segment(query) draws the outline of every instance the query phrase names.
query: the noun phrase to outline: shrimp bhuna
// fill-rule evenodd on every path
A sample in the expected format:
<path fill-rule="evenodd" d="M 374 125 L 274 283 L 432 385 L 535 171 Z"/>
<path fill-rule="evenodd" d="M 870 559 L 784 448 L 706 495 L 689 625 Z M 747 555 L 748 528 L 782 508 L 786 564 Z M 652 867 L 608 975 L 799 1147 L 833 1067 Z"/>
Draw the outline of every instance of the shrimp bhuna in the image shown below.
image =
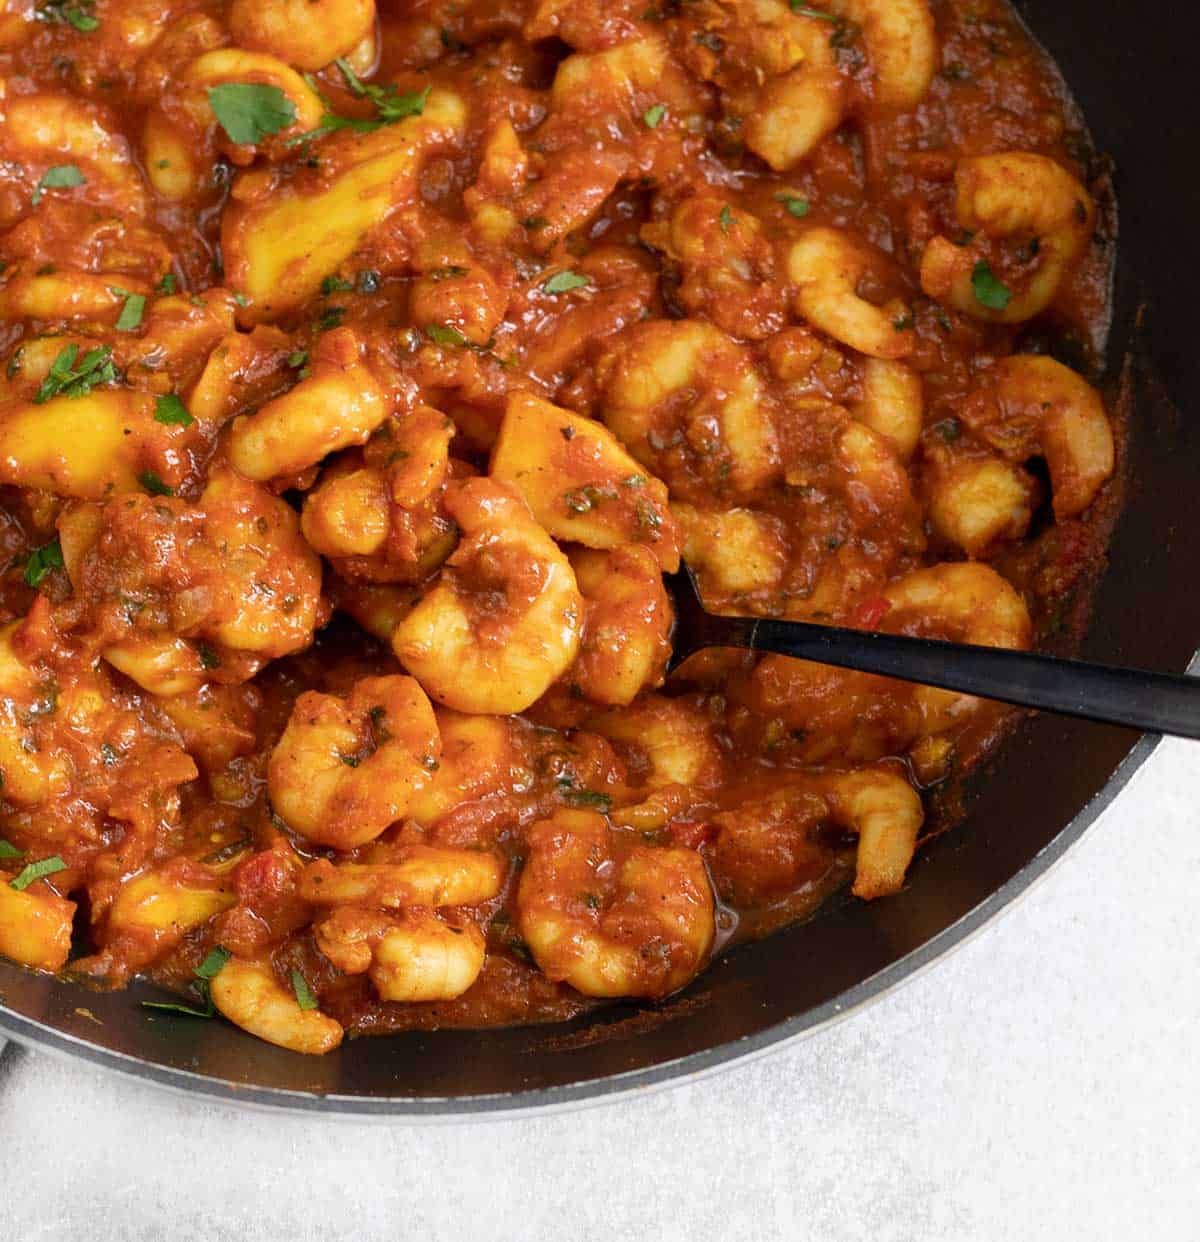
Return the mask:
<path fill-rule="evenodd" d="M 934 823 L 930 800 L 980 762 L 1012 715 L 979 699 L 771 655 L 704 651 L 667 676 L 673 616 L 662 578 L 687 560 L 710 609 L 1025 648 L 1079 631 L 1115 501 L 1115 422 L 1093 385 L 1102 357 L 1114 239 L 1108 181 L 1061 81 L 1002 0 L 408 0 L 14 0 L 0 19 L 0 954 L 109 989 L 142 977 L 180 994 L 180 1004 L 300 1053 L 328 1052 L 348 1034 L 564 1020 L 612 997 L 665 999 L 730 945 L 806 917 L 844 886 L 855 900 L 889 899 Z"/>

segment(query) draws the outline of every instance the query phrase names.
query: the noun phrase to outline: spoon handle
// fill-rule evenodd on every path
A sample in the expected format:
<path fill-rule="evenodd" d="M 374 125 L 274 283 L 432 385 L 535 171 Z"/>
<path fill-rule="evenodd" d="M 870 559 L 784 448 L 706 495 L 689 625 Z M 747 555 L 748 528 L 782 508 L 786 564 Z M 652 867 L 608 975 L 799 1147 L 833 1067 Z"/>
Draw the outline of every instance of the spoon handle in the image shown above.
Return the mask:
<path fill-rule="evenodd" d="M 1200 740 L 1200 678 L 1100 665 L 1032 653 L 780 620 L 708 616 L 691 647 L 730 646 L 776 653 L 976 695 L 1000 701 L 1150 731 Z"/>

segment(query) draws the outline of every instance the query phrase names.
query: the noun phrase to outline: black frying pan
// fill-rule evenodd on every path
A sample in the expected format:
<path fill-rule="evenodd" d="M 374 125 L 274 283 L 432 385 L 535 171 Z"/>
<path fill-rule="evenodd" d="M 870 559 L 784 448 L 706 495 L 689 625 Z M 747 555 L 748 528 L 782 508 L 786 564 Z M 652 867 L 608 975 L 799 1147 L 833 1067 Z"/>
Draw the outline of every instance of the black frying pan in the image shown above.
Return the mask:
<path fill-rule="evenodd" d="M 22 1040 L 168 1085 L 247 1103 L 321 1111 L 419 1116 L 506 1112 L 580 1102 L 669 1081 L 742 1058 L 804 1033 L 889 988 L 955 945 L 1025 889 L 1077 839 L 1151 751 L 1157 739 L 1061 717 L 1041 716 L 1020 730 L 1002 750 L 978 789 L 966 822 L 922 851 L 902 896 L 868 905 L 845 900 L 810 923 L 734 952 L 668 1005 L 651 1011 L 625 1005 L 565 1026 L 474 1032 L 417 1033 L 351 1042 L 319 1060 L 282 1052 L 224 1023 L 146 1016 L 137 991 L 97 994 L 0 962 L 0 1028 Z M 1099 148 L 1115 157 L 1122 220 L 1116 315 L 1109 352 L 1115 375 L 1125 359 L 1136 414 L 1129 443 L 1130 487 L 1083 656 L 1101 662 L 1182 672 L 1200 642 L 1200 539 L 1193 534 L 1200 512 L 1200 347 L 1193 329 L 1200 303 L 1200 183 L 1193 150 L 1194 58 L 1200 16 L 1189 6 L 1139 8 L 1112 0 L 1027 0 L 1018 7 L 1061 67 L 1086 115 Z M 1131 906 L 1153 894 L 1130 894 Z"/>

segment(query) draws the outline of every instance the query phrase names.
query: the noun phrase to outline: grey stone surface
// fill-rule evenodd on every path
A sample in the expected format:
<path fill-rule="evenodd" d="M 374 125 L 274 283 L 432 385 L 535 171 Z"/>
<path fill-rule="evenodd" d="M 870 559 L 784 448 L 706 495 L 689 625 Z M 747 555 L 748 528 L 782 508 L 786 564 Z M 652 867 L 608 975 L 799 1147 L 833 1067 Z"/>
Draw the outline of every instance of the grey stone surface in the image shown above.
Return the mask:
<path fill-rule="evenodd" d="M 1200 1237 L 1197 1112 L 1200 1108 L 1200 748 L 1167 741 L 1082 843 L 1031 895 L 948 960 L 840 1025 L 752 1064 L 675 1089 L 591 1110 L 523 1121 L 417 1128 L 384 1123 L 356 1124 L 244 1112 L 194 1102 L 23 1050 L 0 1057 L 1 1238 L 6 1239 L 152 1240 L 459 1239 L 522 1242 L 556 1239 L 690 1239 L 859 1241 L 1141 1239 L 1186 1242 Z"/>

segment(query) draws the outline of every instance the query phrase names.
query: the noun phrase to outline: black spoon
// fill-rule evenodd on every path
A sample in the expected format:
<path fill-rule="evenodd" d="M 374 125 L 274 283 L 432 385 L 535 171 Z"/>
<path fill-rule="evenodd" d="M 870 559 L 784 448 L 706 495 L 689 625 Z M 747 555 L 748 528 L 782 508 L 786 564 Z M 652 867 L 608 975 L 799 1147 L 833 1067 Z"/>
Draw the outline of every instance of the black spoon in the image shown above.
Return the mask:
<path fill-rule="evenodd" d="M 1107 666 L 1013 650 L 978 646 L 807 623 L 763 618 L 719 616 L 705 612 L 690 570 L 684 566 L 664 579 L 676 611 L 671 670 L 696 651 L 714 646 L 766 651 L 962 692 L 1004 702 L 1155 732 L 1200 740 L 1200 678 Z"/>

